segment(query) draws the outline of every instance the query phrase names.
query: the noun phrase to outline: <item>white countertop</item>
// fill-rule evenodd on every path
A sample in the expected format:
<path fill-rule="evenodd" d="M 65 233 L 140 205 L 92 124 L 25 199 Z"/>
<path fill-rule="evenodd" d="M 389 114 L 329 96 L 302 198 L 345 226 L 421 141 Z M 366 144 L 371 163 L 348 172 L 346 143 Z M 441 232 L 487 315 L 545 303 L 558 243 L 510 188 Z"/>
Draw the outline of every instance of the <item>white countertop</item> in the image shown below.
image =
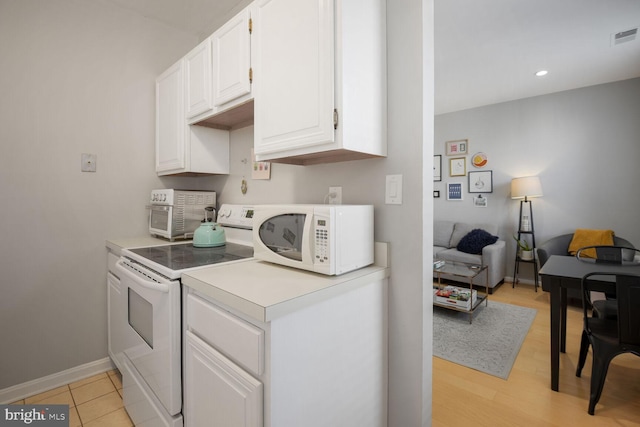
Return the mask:
<path fill-rule="evenodd" d="M 337 276 L 329 276 L 277 265 L 257 260 L 214 266 L 183 274 L 182 284 L 259 321 L 266 322 L 370 283 L 388 278 L 390 273 L 388 266 L 387 243 L 376 243 L 376 261 L 374 265 Z"/>
<path fill-rule="evenodd" d="M 261 322 L 266 322 L 295 311 L 372 282 L 388 278 L 390 274 L 388 259 L 388 243 L 375 243 L 375 261 L 373 265 L 337 276 L 329 276 L 277 265 L 253 259 L 235 263 L 215 265 L 183 274 L 181 280 L 183 284 L 221 303 L 239 311 Z M 107 248 L 116 255 L 120 257 L 121 250 L 133 248 L 185 243 L 185 240 L 170 242 L 166 240 L 149 236 L 110 239 L 106 241 Z"/>

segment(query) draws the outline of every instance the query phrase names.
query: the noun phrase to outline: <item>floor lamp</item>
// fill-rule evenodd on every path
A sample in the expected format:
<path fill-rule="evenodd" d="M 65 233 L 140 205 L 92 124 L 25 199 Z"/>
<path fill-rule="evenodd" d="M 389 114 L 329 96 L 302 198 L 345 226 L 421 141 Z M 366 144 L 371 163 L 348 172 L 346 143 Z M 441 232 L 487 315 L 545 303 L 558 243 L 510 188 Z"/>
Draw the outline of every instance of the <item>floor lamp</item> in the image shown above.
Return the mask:
<path fill-rule="evenodd" d="M 543 196 L 542 187 L 538 176 L 530 176 L 526 177 L 514 178 L 511 183 L 511 195 L 512 199 L 520 199 L 519 223 L 517 237 L 519 243 L 523 235 L 531 235 L 531 246 L 533 250 L 533 257 L 529 259 L 521 257 L 516 246 L 516 251 L 514 267 L 513 288 L 518 280 L 519 266 L 519 261 L 532 262 L 534 267 L 534 278 L 535 290 L 537 293 L 538 283 L 537 264 L 535 258 L 535 243 L 534 224 L 533 219 L 531 198 Z M 528 215 L 524 208 L 526 203 L 528 206 Z"/>

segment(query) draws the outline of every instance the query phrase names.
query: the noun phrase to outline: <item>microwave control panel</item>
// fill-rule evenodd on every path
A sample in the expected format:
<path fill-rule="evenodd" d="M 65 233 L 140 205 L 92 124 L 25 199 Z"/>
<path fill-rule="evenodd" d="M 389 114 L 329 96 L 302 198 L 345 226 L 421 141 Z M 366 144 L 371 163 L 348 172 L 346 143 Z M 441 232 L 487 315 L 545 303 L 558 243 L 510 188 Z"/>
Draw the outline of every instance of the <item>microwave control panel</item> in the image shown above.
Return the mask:
<path fill-rule="evenodd" d="M 317 219 L 315 223 L 315 261 L 322 263 L 329 261 L 329 232 L 328 221 L 325 219 Z"/>

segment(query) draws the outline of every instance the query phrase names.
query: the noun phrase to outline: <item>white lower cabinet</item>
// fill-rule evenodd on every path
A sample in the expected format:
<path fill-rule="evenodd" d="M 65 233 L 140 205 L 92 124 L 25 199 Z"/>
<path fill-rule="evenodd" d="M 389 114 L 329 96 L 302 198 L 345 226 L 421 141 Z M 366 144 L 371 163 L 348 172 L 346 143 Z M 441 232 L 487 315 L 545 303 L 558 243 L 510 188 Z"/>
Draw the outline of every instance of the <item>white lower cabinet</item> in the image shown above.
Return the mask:
<path fill-rule="evenodd" d="M 183 285 L 184 358 L 184 396 L 183 413 L 186 426 L 263 427 L 351 427 L 355 426 L 382 427 L 387 425 L 387 279 L 361 286 L 317 303 L 301 303 L 300 309 L 267 322 L 262 322 L 247 314 L 231 308 L 209 296 Z"/>
<path fill-rule="evenodd" d="M 186 348 L 185 355 L 186 379 L 184 392 L 185 400 L 183 411 L 186 426 L 253 427 L 259 427 L 263 425 L 262 418 L 263 392 L 262 383 L 251 376 L 227 358 L 192 333 L 187 330 L 185 344 Z"/>

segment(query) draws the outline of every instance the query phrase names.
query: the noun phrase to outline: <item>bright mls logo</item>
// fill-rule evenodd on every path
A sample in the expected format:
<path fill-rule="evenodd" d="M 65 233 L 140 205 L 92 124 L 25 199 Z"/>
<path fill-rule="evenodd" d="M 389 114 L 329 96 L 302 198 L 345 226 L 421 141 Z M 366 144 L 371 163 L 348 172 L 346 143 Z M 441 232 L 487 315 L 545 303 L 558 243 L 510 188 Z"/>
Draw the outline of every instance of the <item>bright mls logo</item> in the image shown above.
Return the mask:
<path fill-rule="evenodd" d="M 69 405 L 0 405 L 0 427 L 19 426 L 25 426 L 32 425 L 40 427 L 69 427 Z"/>

